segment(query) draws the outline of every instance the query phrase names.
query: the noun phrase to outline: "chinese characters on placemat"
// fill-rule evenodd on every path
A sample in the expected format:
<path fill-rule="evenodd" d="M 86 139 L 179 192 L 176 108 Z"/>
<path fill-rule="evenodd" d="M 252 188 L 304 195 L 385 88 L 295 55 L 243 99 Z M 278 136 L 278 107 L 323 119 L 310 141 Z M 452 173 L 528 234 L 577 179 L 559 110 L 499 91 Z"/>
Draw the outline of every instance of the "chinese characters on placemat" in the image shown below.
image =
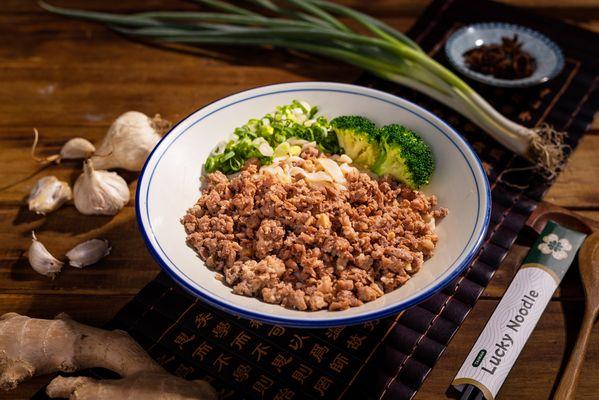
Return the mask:
<path fill-rule="evenodd" d="M 385 319 L 356 326 L 315 330 L 283 327 L 230 316 L 192 297 L 176 287 L 164 275 L 143 289 L 134 300 L 121 311 L 116 319 L 120 325 L 126 324 L 128 331 L 148 349 L 151 355 L 170 371 L 189 379 L 205 377 L 222 393 L 223 398 L 246 398 L 297 399 L 339 398 L 382 340 L 394 319 Z"/>

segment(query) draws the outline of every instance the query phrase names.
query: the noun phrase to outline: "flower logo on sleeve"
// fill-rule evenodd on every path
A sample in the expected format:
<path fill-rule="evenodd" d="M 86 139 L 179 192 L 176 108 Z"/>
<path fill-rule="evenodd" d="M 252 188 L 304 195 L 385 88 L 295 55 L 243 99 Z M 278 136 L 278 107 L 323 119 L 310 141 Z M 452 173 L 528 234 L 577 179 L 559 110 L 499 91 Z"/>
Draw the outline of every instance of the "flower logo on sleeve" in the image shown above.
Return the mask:
<path fill-rule="evenodd" d="M 542 253 L 547 255 L 551 254 L 551 256 L 557 260 L 562 260 L 568 257 L 568 251 L 572 250 L 572 246 L 568 239 L 564 238 L 560 239 L 557 235 L 552 233 L 543 237 L 543 243 L 539 244 L 538 248 Z"/>

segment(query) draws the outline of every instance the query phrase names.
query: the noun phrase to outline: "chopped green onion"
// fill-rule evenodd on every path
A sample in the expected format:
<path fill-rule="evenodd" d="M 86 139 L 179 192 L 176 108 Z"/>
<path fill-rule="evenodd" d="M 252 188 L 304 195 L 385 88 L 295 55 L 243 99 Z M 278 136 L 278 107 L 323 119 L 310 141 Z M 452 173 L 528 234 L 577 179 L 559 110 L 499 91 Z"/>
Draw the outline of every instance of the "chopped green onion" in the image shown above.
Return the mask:
<path fill-rule="evenodd" d="M 328 120 L 321 116 L 314 119 L 317 109 L 304 102 L 294 100 L 291 104 L 278 106 L 274 112 L 267 114 L 259 119 L 251 119 L 244 125 L 235 129 L 232 138 L 225 145 L 219 144 L 205 162 L 205 168 L 206 172 L 220 171 L 226 174 L 239 172 L 247 160 L 257 158 L 262 165 L 272 163 L 273 157 L 278 157 L 281 153 L 297 155 L 302 148 L 295 146 L 291 146 L 285 141 L 290 138 L 297 138 L 315 142 L 322 151 L 329 153 L 339 153 L 340 149 L 335 133 L 331 131 Z"/>

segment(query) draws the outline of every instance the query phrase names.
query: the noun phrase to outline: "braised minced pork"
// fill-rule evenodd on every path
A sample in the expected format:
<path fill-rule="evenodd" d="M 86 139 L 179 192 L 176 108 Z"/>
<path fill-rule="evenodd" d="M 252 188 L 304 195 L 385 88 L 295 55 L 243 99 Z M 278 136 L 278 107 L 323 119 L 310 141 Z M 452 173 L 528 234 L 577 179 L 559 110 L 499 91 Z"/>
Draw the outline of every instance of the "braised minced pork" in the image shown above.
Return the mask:
<path fill-rule="evenodd" d="M 258 297 L 264 301 L 299 310 L 342 310 L 372 301 L 404 284 L 432 254 L 437 241 L 433 219 L 445 216 L 446 209 L 435 209 L 436 199 L 399 185 L 392 180 L 384 179 L 376 180 L 354 168 L 346 170 L 344 187 L 310 183 L 300 177 L 284 184 L 275 175 L 260 172 L 256 163 L 249 162 L 238 175 L 230 178 L 217 171 L 204 177 L 201 197 L 182 219 L 187 235 L 187 242 L 208 266 L 223 274 L 225 282 L 238 294 Z M 325 157 L 313 148 L 309 148 L 301 154 L 300 166 L 308 170 L 315 168 L 317 158 Z"/>

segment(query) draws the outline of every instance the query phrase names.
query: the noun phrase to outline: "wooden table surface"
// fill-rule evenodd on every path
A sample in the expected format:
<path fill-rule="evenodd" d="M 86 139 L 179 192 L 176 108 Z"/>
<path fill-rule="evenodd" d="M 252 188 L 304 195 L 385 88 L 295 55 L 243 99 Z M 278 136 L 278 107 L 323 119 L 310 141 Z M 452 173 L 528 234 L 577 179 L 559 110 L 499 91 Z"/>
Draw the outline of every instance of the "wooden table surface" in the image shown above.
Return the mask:
<path fill-rule="evenodd" d="M 53 174 L 72 183 L 79 173 L 80 163 L 65 163 L 42 170 L 29 157 L 33 126 L 41 133 L 40 153 L 53 154 L 71 137 L 82 136 L 94 141 L 100 140 L 112 120 L 125 110 L 139 110 L 149 114 L 160 113 L 171 121 L 177 121 L 195 109 L 211 101 L 247 88 L 272 83 L 308 80 L 352 82 L 359 76 L 360 70 L 328 61 L 313 62 L 278 51 L 238 49 L 223 53 L 208 49 L 199 55 L 170 52 L 124 39 L 98 25 L 65 19 L 43 12 L 33 0 L 3 0 L 0 15 L 0 312 L 15 312 L 48 319 L 63 310 L 82 322 L 100 325 L 107 320 L 160 271 L 147 251 L 137 230 L 132 203 L 115 217 L 81 217 L 71 205 L 45 217 L 34 215 L 27 210 L 25 199 L 34 182 L 41 176 Z M 567 281 L 549 305 L 503 388 L 499 398 L 548 399 L 555 383 L 567 349 L 575 338 L 582 310 L 580 285 L 575 276 Z M 515 272 L 515 262 L 527 250 L 516 246 L 416 396 L 419 400 L 444 398 L 450 382 Z M 599 124 L 595 122 L 593 129 L 581 142 L 564 172 L 546 196 L 547 200 L 599 220 Z M 61 255 L 77 243 L 93 237 L 105 237 L 114 244 L 112 254 L 98 265 L 83 270 L 67 268 L 53 281 L 36 274 L 23 257 L 30 244 L 30 233 L 32 229 L 54 254 Z M 513 4 L 565 20 L 599 31 L 599 2 L 595 0 L 509 0 Z M 348 4 L 381 18 L 405 31 L 415 20 L 426 4 L 416 0 L 381 0 L 375 1 L 343 0 Z M 112 2 L 97 0 L 53 0 L 53 4 L 96 9 L 129 11 L 156 8 L 191 8 L 194 4 L 153 0 L 123 0 Z M 594 333 L 578 390 L 579 399 L 599 399 L 599 332 Z M 26 399 L 49 380 L 46 376 L 24 383 L 17 391 L 0 394 L 0 399 Z M 135 187 L 135 174 L 127 176 L 132 191 Z"/>

